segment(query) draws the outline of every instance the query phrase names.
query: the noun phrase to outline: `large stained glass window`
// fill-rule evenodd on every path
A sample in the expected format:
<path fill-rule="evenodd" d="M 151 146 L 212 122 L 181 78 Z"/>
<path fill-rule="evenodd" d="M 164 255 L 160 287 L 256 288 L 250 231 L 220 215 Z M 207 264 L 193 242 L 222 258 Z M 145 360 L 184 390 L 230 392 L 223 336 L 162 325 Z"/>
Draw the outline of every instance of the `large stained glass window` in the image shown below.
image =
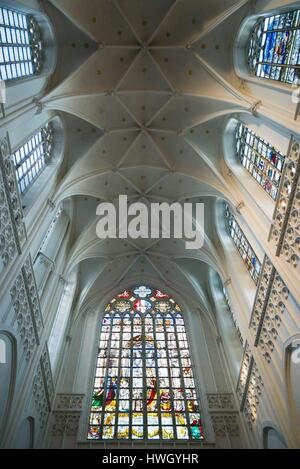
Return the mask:
<path fill-rule="evenodd" d="M 252 176 L 275 201 L 277 198 L 281 177 L 285 161 L 285 157 L 269 143 L 259 137 L 251 130 L 240 122 L 237 127 L 236 138 L 238 156 L 242 164 Z"/>
<path fill-rule="evenodd" d="M 300 76 L 300 10 L 295 10 L 281 14 L 260 18 L 256 24 L 250 39 L 248 58 L 251 71 L 257 76 L 287 83 L 294 83 Z"/>
<path fill-rule="evenodd" d="M 41 173 L 45 167 L 50 162 L 52 155 L 53 133 L 51 124 L 47 123 L 46 125 L 33 135 L 20 147 L 13 153 L 13 158 L 19 190 L 22 195 L 29 189 Z"/>
<path fill-rule="evenodd" d="M 189 348 L 182 311 L 176 302 L 165 293 L 145 286 L 140 286 L 129 290 L 125 291 L 112 300 L 106 308 L 102 323 L 88 434 L 88 440 L 202 440 L 204 436 L 192 368 Z"/>
<path fill-rule="evenodd" d="M 247 239 L 242 230 L 231 211 L 228 205 L 226 205 L 225 212 L 227 227 L 228 231 L 236 246 L 252 278 L 257 286 L 261 270 L 261 263 L 258 258 Z"/>
<path fill-rule="evenodd" d="M 40 73 L 42 66 L 42 47 L 39 29 L 37 22 L 32 16 L 10 9 L 0 7 L 0 78 L 5 81 L 24 77 Z"/>

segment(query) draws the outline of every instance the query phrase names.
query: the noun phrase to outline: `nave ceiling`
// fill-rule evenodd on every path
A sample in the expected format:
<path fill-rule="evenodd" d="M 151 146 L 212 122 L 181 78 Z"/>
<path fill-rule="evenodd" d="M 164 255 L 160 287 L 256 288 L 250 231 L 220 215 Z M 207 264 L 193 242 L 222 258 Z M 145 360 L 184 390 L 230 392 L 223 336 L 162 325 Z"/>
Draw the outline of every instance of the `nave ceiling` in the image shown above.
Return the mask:
<path fill-rule="evenodd" d="M 126 279 L 162 282 L 184 292 L 186 297 L 197 294 L 203 301 L 203 308 L 209 308 L 209 273 L 213 268 L 225 279 L 227 274 L 223 269 L 223 256 L 216 225 L 216 202 L 224 198 L 237 205 L 227 181 L 227 173 L 222 147 L 224 127 L 230 116 L 249 114 L 254 103 L 240 91 L 240 81 L 234 72 L 232 51 L 235 35 L 242 18 L 249 13 L 249 2 L 232 0 L 151 0 L 90 0 L 82 6 L 82 0 L 51 0 L 46 9 L 58 27 L 57 32 L 60 42 L 58 67 L 42 101 L 46 110 L 57 112 L 63 117 L 67 134 L 66 149 L 67 157 L 64 163 L 63 177 L 54 197 L 56 203 L 71 199 L 74 205 L 73 244 L 66 269 L 66 275 L 79 263 L 81 268 L 80 304 L 88 304 L 91 298 L 120 284 Z M 181 240 L 99 240 L 96 236 L 96 206 L 101 201 L 115 201 L 120 194 L 127 194 L 130 201 L 205 202 L 205 247 L 200 251 L 186 251 Z"/>

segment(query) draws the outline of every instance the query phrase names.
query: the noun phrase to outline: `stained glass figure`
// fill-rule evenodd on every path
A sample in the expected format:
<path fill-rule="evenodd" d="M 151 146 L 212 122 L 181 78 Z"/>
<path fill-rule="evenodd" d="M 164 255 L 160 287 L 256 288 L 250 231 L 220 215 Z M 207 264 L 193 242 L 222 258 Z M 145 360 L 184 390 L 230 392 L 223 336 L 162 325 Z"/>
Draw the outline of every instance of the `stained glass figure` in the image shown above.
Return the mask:
<path fill-rule="evenodd" d="M 231 211 L 228 205 L 226 205 L 225 210 L 225 214 L 228 232 L 235 244 L 247 268 L 247 269 L 255 283 L 257 286 L 259 279 L 262 265 L 239 225 Z"/>
<path fill-rule="evenodd" d="M 178 304 L 165 293 L 146 286 L 139 286 L 133 289 L 126 290 L 113 299 L 106 308 L 102 322 L 90 416 L 88 440 L 204 440 L 204 434 L 195 386 L 183 314 Z"/>
<path fill-rule="evenodd" d="M 295 83 L 300 77 L 300 10 L 294 10 L 279 14 L 260 18 L 254 28 L 250 40 L 248 51 L 248 60 L 251 71 L 257 76 L 287 83 Z"/>

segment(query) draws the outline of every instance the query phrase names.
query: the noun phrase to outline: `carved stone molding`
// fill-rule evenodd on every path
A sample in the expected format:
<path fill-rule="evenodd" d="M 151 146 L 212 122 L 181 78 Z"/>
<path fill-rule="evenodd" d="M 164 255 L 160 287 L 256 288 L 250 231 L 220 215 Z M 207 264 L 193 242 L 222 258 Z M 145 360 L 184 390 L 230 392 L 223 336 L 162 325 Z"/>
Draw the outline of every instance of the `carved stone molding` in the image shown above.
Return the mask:
<path fill-rule="evenodd" d="M 54 388 L 50 363 L 47 345 L 46 345 L 40 358 L 40 362 L 38 366 L 37 371 L 33 383 L 33 388 L 32 388 L 35 407 L 40 425 L 40 429 L 44 429 L 49 415 L 51 411 L 51 408 L 54 395 Z"/>
<path fill-rule="evenodd" d="M 211 414 L 211 419 L 213 427 L 214 432 L 216 437 L 229 437 L 236 438 L 240 436 L 240 431 L 237 413 L 232 413 L 224 414 L 220 413 L 218 414 Z"/>
<path fill-rule="evenodd" d="M 58 394 L 56 398 L 55 407 L 53 414 L 53 421 L 52 432 L 53 436 L 77 436 L 78 433 L 84 395 L 82 394 Z"/>
<path fill-rule="evenodd" d="M 266 256 L 263 264 L 262 273 L 258 287 L 250 324 L 250 329 L 252 329 L 256 335 L 255 346 L 258 347 L 266 361 L 270 363 L 272 359 L 272 353 L 274 349 L 274 344 L 277 339 L 282 321 L 282 317 L 287 309 L 289 295 L 289 291 L 286 285 L 278 274 L 276 270 L 268 257 Z"/>
<path fill-rule="evenodd" d="M 235 404 L 234 397 L 232 393 L 218 393 L 213 394 L 211 393 L 206 395 L 208 404 L 208 408 L 210 415 L 214 431 L 216 437 L 239 437 L 240 433 L 238 413 Z"/>
<path fill-rule="evenodd" d="M 243 411 L 248 424 L 251 429 L 257 418 L 257 413 L 261 395 L 262 391 L 264 385 L 260 374 L 258 369 L 256 363 L 254 362 L 250 377 L 247 391 L 245 399 Z"/>
<path fill-rule="evenodd" d="M 54 387 L 52 373 L 49 355 L 48 348 L 46 344 L 43 351 L 43 352 L 40 358 L 41 367 L 42 369 L 45 386 L 46 393 L 48 402 L 50 408 L 54 398 Z"/>
<path fill-rule="evenodd" d="M 82 410 L 82 406 L 84 395 L 82 394 L 58 394 L 56 398 L 55 409 L 58 411 L 80 411 Z"/>
<path fill-rule="evenodd" d="M 26 361 L 29 361 L 35 348 L 40 344 L 40 337 L 43 327 L 43 323 L 41 309 L 30 256 L 26 260 L 11 289 L 10 293 L 12 300 L 15 314 L 15 318 L 22 343 Z"/>
<path fill-rule="evenodd" d="M 81 413 L 73 413 L 53 412 L 54 420 L 52 430 L 52 436 L 77 436 L 79 428 L 79 424 L 81 415 Z"/>
<path fill-rule="evenodd" d="M 222 411 L 227 410 L 231 411 L 235 409 L 235 406 L 233 394 L 229 393 L 223 393 L 219 394 L 208 394 L 206 395 L 208 403 L 208 408 L 210 412 L 213 411 Z"/>
<path fill-rule="evenodd" d="M 40 429 L 44 429 L 50 410 L 47 398 L 41 365 L 39 364 L 33 383 L 33 388 L 32 388 L 34 403 L 39 423 Z"/>
<path fill-rule="evenodd" d="M 246 344 L 239 377 L 237 389 L 237 394 L 240 401 L 240 409 L 243 413 L 248 424 L 251 430 L 257 418 L 257 411 L 264 384 L 248 344 Z"/>
<path fill-rule="evenodd" d="M 251 372 L 253 365 L 253 358 L 248 343 L 246 343 L 246 344 L 242 361 L 240 372 L 237 389 L 237 394 L 240 401 L 242 403 L 246 393 L 248 385 L 249 376 Z"/>
<path fill-rule="evenodd" d="M 0 254 L 4 268 L 10 264 L 17 254 L 20 254 L 23 245 L 26 240 L 26 232 L 23 217 L 23 212 L 16 180 L 14 165 L 11 158 L 11 153 L 8 135 L 0 140 L 0 227 Z"/>
<path fill-rule="evenodd" d="M 277 245 L 277 256 L 283 255 L 286 261 L 295 268 L 298 267 L 300 255 L 300 170 L 300 142 L 292 139 L 290 145 L 289 157 L 287 159 L 282 179 L 280 191 L 274 215 L 274 222 L 271 230 L 270 239 Z"/>

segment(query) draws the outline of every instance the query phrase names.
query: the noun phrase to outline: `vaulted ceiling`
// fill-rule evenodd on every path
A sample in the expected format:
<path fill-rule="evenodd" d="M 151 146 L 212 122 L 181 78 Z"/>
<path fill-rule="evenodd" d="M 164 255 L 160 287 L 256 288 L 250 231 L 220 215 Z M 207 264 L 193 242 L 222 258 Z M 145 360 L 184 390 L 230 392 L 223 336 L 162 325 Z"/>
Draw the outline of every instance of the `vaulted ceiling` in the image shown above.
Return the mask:
<path fill-rule="evenodd" d="M 222 149 L 222 136 L 225 123 L 232 114 L 248 112 L 251 105 L 239 90 L 240 82 L 233 69 L 233 43 L 236 32 L 249 7 L 248 0 L 91 0 L 50 0 L 49 15 L 54 19 L 60 41 L 58 66 L 49 91 L 43 100 L 46 109 L 62 112 L 69 135 L 64 177 L 59 185 L 55 198 L 57 202 L 70 198 L 74 201 L 76 212 L 74 220 L 74 241 L 67 269 L 81 263 L 82 301 L 123 282 L 125 278 L 158 279 L 183 290 L 188 294 L 192 291 L 205 300 L 208 270 L 213 267 L 222 273 L 222 255 L 215 231 L 215 203 L 217 198 L 232 198 L 226 179 Z M 183 241 L 165 240 L 99 240 L 96 236 L 96 207 L 99 201 L 116 200 L 119 194 L 127 194 L 131 201 L 205 201 L 206 237 L 204 249 L 196 252 L 185 250 Z M 88 138 L 91 142 L 88 147 L 81 143 Z"/>

